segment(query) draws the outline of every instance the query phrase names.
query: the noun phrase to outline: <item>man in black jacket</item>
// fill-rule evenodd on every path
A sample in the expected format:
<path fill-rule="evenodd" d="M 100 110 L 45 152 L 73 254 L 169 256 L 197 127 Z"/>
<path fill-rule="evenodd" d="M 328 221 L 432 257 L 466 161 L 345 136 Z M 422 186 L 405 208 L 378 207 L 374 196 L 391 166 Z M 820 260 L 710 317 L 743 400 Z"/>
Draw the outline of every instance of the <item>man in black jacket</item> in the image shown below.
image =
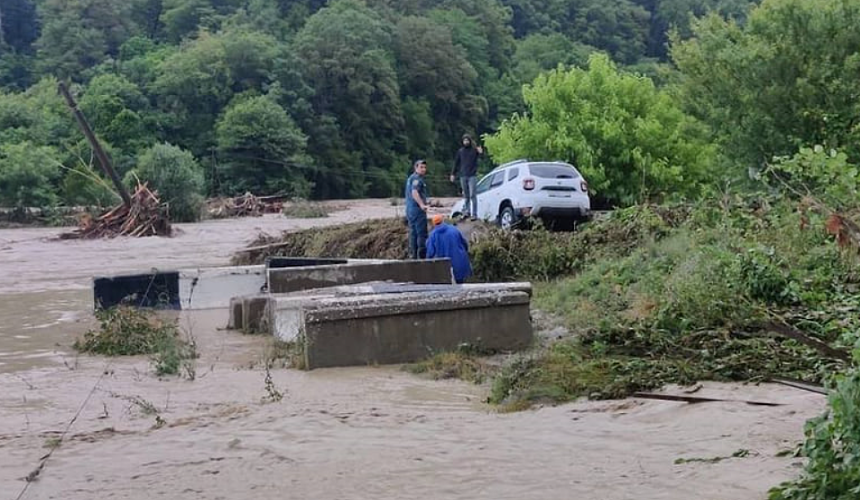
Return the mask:
<path fill-rule="evenodd" d="M 478 161 L 483 152 L 482 146 L 474 146 L 471 136 L 465 134 L 462 138 L 462 146 L 457 152 L 455 156 L 454 165 L 450 177 L 451 182 L 455 182 L 456 178 L 459 176 L 463 192 L 464 202 L 462 216 L 466 217 L 470 215 L 473 220 L 478 217 L 476 192 Z"/>

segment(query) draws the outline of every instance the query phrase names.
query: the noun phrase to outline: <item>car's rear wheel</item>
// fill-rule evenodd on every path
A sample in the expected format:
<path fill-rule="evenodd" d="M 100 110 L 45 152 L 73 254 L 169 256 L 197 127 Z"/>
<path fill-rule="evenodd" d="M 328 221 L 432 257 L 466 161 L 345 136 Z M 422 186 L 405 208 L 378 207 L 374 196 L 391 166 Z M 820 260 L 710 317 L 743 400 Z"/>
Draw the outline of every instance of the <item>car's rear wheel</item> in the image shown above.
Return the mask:
<path fill-rule="evenodd" d="M 499 226 L 503 229 L 510 229 L 515 225 L 516 219 L 514 211 L 511 206 L 506 205 L 502 209 L 499 214 Z"/>

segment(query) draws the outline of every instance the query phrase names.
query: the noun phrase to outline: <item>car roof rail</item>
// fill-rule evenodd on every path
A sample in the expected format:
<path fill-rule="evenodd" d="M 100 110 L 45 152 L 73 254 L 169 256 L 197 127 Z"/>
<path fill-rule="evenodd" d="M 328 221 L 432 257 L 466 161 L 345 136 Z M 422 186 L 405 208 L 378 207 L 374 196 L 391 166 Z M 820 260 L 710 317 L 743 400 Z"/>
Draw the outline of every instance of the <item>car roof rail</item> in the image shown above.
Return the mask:
<path fill-rule="evenodd" d="M 502 164 L 495 168 L 504 168 L 513 165 L 527 162 L 530 160 L 526 159 L 519 159 L 508 162 Z"/>

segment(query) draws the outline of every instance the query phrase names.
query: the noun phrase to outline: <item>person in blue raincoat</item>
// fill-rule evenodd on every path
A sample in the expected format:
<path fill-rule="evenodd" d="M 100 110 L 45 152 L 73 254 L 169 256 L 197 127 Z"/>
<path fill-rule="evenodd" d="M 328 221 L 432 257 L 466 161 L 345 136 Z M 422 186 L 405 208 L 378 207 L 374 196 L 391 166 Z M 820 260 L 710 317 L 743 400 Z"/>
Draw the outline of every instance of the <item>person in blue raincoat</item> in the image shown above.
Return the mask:
<path fill-rule="evenodd" d="M 460 231 L 455 227 L 445 223 L 443 215 L 437 214 L 432 218 L 434 227 L 427 242 L 427 258 L 450 258 L 453 272 L 456 283 L 461 284 L 471 275 L 472 271 L 468 251 L 468 243 Z"/>

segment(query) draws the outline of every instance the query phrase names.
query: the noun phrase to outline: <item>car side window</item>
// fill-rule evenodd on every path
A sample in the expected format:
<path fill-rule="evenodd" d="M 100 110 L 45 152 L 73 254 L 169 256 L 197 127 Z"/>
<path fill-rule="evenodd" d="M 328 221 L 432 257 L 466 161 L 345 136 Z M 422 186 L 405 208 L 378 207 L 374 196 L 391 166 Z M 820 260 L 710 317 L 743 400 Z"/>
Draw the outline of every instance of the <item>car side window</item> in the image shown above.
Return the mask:
<path fill-rule="evenodd" d="M 497 173 L 496 173 L 492 180 L 490 187 L 490 189 L 497 187 L 504 183 L 505 177 L 505 172 L 499 172 Z"/>
<path fill-rule="evenodd" d="M 519 169 L 517 168 L 511 168 L 508 172 L 507 180 L 510 181 L 517 178 L 518 177 Z"/>
<path fill-rule="evenodd" d="M 487 191 L 490 187 L 490 183 L 494 176 L 490 175 L 487 175 L 478 183 L 475 190 L 476 194 L 480 194 Z"/>

